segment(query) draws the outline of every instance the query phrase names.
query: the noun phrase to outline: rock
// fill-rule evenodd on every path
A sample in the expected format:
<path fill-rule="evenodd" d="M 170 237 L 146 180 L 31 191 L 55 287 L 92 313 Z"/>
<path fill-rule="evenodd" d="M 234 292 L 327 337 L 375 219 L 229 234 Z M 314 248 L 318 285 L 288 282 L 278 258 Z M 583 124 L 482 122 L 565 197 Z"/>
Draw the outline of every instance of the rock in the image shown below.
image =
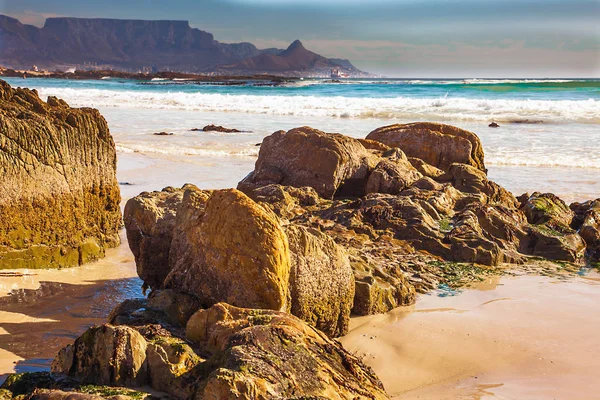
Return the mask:
<path fill-rule="evenodd" d="M 129 246 L 135 258 L 138 276 L 151 288 L 161 288 L 170 270 L 168 266 L 171 243 L 177 212 L 187 186 L 181 189 L 168 187 L 159 192 L 145 192 L 127 201 L 124 211 L 124 222 L 126 229 Z"/>
<path fill-rule="evenodd" d="M 392 157 L 380 161 L 375 168 L 369 175 L 365 188 L 365 193 L 374 193 L 397 194 L 411 185 L 422 177 L 422 174 L 417 171 L 400 150 L 396 149 L 396 155 Z"/>
<path fill-rule="evenodd" d="M 364 194 L 364 186 L 369 174 L 379 161 L 379 157 L 367 150 L 358 140 L 339 134 L 326 133 L 309 127 L 302 127 L 285 132 L 280 130 L 265 138 L 262 143 L 254 171 L 238 184 L 238 189 L 245 192 L 257 187 L 272 184 L 278 184 L 286 186 L 302 187 L 307 186 L 314 188 L 321 197 L 331 198 L 335 195 L 340 196 L 354 196 Z"/>
<path fill-rule="evenodd" d="M 142 386 L 147 380 L 147 368 L 146 357 L 147 341 L 135 330 L 130 327 L 105 325 L 88 329 L 82 336 L 77 339 L 73 345 L 69 345 L 61 350 L 53 361 L 51 369 L 53 373 L 66 375 L 84 382 L 104 385 Z"/>
<path fill-rule="evenodd" d="M 153 135 L 162 136 L 171 136 L 174 134 L 171 132 L 166 132 L 162 131 L 164 132 L 157 132 L 153 133 Z"/>
<path fill-rule="evenodd" d="M 355 294 L 352 313 L 356 315 L 368 315 L 384 313 L 400 306 L 412 305 L 416 299 L 416 295 L 414 286 L 410 284 L 401 269 L 396 266 L 385 265 L 378 265 L 372 261 L 365 260 L 366 257 L 354 257 L 352 264 L 355 277 Z"/>
<path fill-rule="evenodd" d="M 432 179 L 436 179 L 444 175 L 444 171 L 429 164 L 420 159 L 412 157 L 408 157 L 409 162 L 412 164 L 415 169 L 423 175 Z"/>
<path fill-rule="evenodd" d="M 596 261 L 600 260 L 600 198 L 592 201 L 588 201 L 583 203 L 574 203 L 570 205 L 570 209 L 574 211 L 575 215 L 573 222 L 574 227 L 585 242 L 590 258 Z"/>
<path fill-rule="evenodd" d="M 290 284 L 291 298 L 291 313 L 320 330 L 331 337 L 338 337 L 347 333 L 350 314 L 354 300 L 354 278 L 348 257 L 344 249 L 337 245 L 331 238 L 315 229 L 292 225 L 286 225 L 284 230 L 288 238 L 291 258 Z"/>
<path fill-rule="evenodd" d="M 191 130 L 194 131 L 214 132 L 229 133 L 238 133 L 242 132 L 242 131 L 235 129 L 230 128 L 226 128 L 222 126 L 219 126 L 211 124 L 206 126 L 201 129 L 195 128 Z"/>
<path fill-rule="evenodd" d="M 296 216 L 304 213 L 307 208 L 317 205 L 320 201 L 319 196 L 313 188 L 309 187 L 304 187 L 298 188 L 290 186 L 284 186 L 272 184 L 251 189 L 244 193 L 258 203 L 274 212 L 279 218 L 290 219 Z"/>
<path fill-rule="evenodd" d="M 169 289 L 164 290 L 159 290 L 152 292 L 148 299 L 147 308 L 163 312 L 166 316 L 170 323 L 182 326 L 185 326 L 190 317 L 201 307 L 200 301 L 195 297 Z"/>
<path fill-rule="evenodd" d="M 198 189 L 187 189 L 177 214 L 177 219 L 170 250 L 169 273 L 163 286 L 197 296 L 202 304 L 209 305 L 222 301 L 247 307 L 281 310 L 289 310 L 290 304 L 289 292 L 290 256 L 287 238 L 276 216 L 263 208 L 242 193 L 234 189 L 214 191 L 210 196 Z"/>
<path fill-rule="evenodd" d="M 409 157 L 418 158 L 435 167 L 446 171 L 452 163 L 468 164 L 485 172 L 484 155 L 479 138 L 473 133 L 453 126 L 435 123 L 422 122 L 408 124 L 387 126 L 379 128 L 368 134 L 367 139 L 378 141 L 392 147 L 398 147 Z"/>
<path fill-rule="evenodd" d="M 360 360 L 343 349 L 341 345 L 293 316 L 275 311 L 242 309 L 220 303 L 207 310 L 200 310 L 188 321 L 188 338 L 198 343 L 221 360 L 200 386 L 195 398 L 242 399 L 271 398 L 332 398 L 351 399 L 355 398 L 388 399 L 382 385 L 371 369 L 363 364 Z"/>
<path fill-rule="evenodd" d="M 522 248 L 521 242 L 525 242 L 528 233 L 523 229 L 526 222 L 525 218 L 518 210 L 497 206 L 490 206 L 479 203 L 475 203 L 468 206 L 453 218 L 453 226 L 447 236 L 451 244 L 451 260 L 461 262 L 471 262 L 484 265 L 494 266 L 503 263 L 520 263 L 524 261 L 524 257 L 520 252 Z"/>
<path fill-rule="evenodd" d="M 497 128 L 501 126 L 495 122 L 493 122 L 488 125 L 491 128 Z"/>
<path fill-rule="evenodd" d="M 545 224 L 552 228 L 561 230 L 568 229 L 573 221 L 575 214 L 560 198 L 550 193 L 543 194 L 535 191 L 522 205 L 521 208 L 525 214 L 529 223 L 537 225 L 541 224 Z"/>
<path fill-rule="evenodd" d="M 97 110 L 88 108 L 74 109 L 61 100 L 50 96 L 47 103 L 39 99 L 36 91 L 12 88 L 5 82 L 0 80 L 0 175 L 3 179 L 0 200 L 0 268 L 53 268 L 75 266 L 104 256 L 105 249 L 119 244 L 118 230 L 121 222 L 120 193 L 116 177 L 116 155 L 115 146 L 106 122 Z"/>
<path fill-rule="evenodd" d="M 528 253 L 551 260 L 565 261 L 573 263 L 582 263 L 586 247 L 585 243 L 581 237 L 572 230 L 559 231 L 546 224 L 540 225 L 532 225 L 529 232 L 530 237 Z"/>
<path fill-rule="evenodd" d="M 194 383 L 194 368 L 204 361 L 194 351 L 185 341 L 177 338 L 161 336 L 157 336 L 148 343 L 147 351 L 148 379 L 147 384 L 151 384 L 153 389 L 169 393 L 177 398 L 184 399 L 192 398 L 196 390 Z"/>

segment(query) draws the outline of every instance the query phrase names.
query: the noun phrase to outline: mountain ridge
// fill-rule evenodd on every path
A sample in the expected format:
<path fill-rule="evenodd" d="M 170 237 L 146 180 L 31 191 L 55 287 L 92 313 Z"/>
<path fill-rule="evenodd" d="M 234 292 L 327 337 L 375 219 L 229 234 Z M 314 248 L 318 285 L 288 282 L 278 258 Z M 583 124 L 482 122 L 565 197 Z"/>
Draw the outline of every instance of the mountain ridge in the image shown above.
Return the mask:
<path fill-rule="evenodd" d="M 128 70 L 166 70 L 199 73 L 209 73 L 217 71 L 254 74 L 276 72 L 283 75 L 296 74 L 301 76 L 328 73 L 330 69 L 341 69 L 346 73 L 363 74 L 347 60 L 329 59 L 305 49 L 299 40 L 295 41 L 286 49 L 258 49 L 253 43 L 221 43 L 210 33 L 190 26 L 187 20 L 149 20 L 63 17 L 47 18 L 42 28 L 24 24 L 14 18 L 0 14 L 0 63 L 7 67 L 29 69 L 34 64 L 46 69 L 54 69 L 63 67 L 93 68 L 98 67 Z"/>

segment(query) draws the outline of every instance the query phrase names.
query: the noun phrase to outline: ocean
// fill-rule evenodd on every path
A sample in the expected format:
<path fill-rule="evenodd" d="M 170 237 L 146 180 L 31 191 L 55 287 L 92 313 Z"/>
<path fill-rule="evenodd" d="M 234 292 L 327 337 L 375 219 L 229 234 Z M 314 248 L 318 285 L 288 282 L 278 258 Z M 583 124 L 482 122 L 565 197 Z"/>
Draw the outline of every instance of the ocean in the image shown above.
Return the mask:
<path fill-rule="evenodd" d="M 482 141 L 490 177 L 516 194 L 535 191 L 554 192 L 569 201 L 600 197 L 600 80 L 548 79 L 544 80 L 488 79 L 433 80 L 415 79 L 345 79 L 339 83 L 328 80 L 306 79 L 279 86 L 260 86 L 250 83 L 242 86 L 195 84 L 179 80 L 156 80 L 145 82 L 109 78 L 92 81 L 34 78 L 8 78 L 10 85 L 37 89 L 41 97 L 58 96 L 73 106 L 98 108 L 106 118 L 116 143 L 119 156 L 118 173 L 125 199 L 140 192 L 190 182 L 204 188 L 232 187 L 252 170 L 262 138 L 277 130 L 306 125 L 329 132 L 337 132 L 364 138 L 371 130 L 385 125 L 418 121 L 434 121 L 450 124 L 475 132 Z M 209 124 L 221 125 L 245 131 L 235 134 L 196 132 L 190 130 Z M 153 132 L 172 132 L 173 136 L 155 136 Z M 493 121 L 499 124 L 499 128 L 487 127 Z"/>

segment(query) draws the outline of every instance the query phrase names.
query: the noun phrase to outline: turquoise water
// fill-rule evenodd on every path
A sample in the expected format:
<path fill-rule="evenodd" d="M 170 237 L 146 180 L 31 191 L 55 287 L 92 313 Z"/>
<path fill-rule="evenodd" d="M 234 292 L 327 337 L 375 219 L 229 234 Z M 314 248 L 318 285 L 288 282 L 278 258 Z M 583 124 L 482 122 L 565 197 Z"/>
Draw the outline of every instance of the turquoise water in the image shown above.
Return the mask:
<path fill-rule="evenodd" d="M 106 80 L 88 81 L 36 78 L 36 84 L 49 88 L 69 88 L 145 92 L 171 92 L 242 95 L 320 96 L 329 97 L 376 98 L 410 97 L 417 98 L 437 98 L 441 97 L 452 98 L 534 100 L 577 100 L 600 99 L 600 79 L 580 80 L 516 80 L 512 79 L 502 80 L 414 80 L 392 79 L 345 79 L 339 83 L 332 83 L 328 80 L 319 80 L 309 79 L 281 86 L 253 86 L 253 82 L 240 86 L 225 86 L 201 84 L 188 84 L 182 81 L 162 81 L 144 82 L 111 78 Z M 15 85 L 25 85 L 24 80 L 17 78 L 5 79 Z"/>

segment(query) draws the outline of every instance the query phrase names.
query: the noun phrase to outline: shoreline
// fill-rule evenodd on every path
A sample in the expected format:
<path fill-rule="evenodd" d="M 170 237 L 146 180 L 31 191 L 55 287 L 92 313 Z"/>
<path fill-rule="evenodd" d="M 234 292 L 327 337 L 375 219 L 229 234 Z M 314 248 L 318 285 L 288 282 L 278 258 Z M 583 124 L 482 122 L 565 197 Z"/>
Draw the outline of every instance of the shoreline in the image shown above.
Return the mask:
<path fill-rule="evenodd" d="M 144 82 L 166 80 L 177 80 L 183 83 L 204 83 L 228 85 L 245 85 L 247 81 L 251 81 L 257 84 L 280 84 L 297 81 L 301 78 L 294 77 L 288 77 L 276 75 L 265 75 L 261 74 L 251 75 L 208 75 L 177 72 L 133 73 L 115 70 L 76 71 L 74 72 L 59 72 L 20 70 L 0 67 L 0 77 L 23 78 L 47 78 L 73 80 L 100 80 L 110 78 L 136 80 Z"/>

